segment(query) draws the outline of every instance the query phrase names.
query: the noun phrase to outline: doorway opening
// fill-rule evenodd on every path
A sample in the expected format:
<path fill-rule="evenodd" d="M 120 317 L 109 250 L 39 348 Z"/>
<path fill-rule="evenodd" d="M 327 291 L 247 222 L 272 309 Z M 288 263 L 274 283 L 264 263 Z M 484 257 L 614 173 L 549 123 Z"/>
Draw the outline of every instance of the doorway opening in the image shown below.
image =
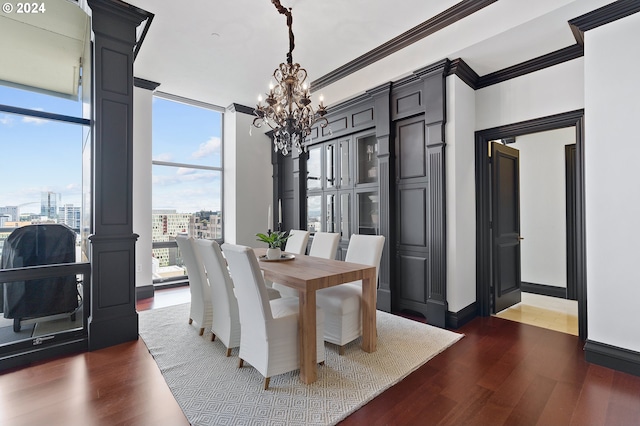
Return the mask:
<path fill-rule="evenodd" d="M 565 297 L 575 295 L 578 307 L 578 334 L 581 339 L 586 339 L 586 275 L 584 229 L 584 200 L 583 109 L 570 112 L 476 132 L 476 178 L 477 290 L 478 311 L 483 317 L 496 313 L 496 307 L 504 308 L 519 301 L 521 286 L 519 281 L 522 266 L 524 272 L 525 289 L 543 290 L 547 288 L 553 290 L 549 295 L 562 291 Z M 551 258 L 567 267 L 563 274 L 567 277 L 566 286 L 557 280 L 559 272 L 555 271 L 556 278 L 544 275 L 554 271 L 554 267 L 544 268 L 528 268 L 527 262 L 520 264 L 520 240 L 524 237 L 520 233 L 520 202 L 512 202 L 509 211 L 496 206 L 491 193 L 497 189 L 492 187 L 492 167 L 500 167 L 512 176 L 513 162 L 503 167 L 490 164 L 489 149 L 491 141 L 500 140 L 513 142 L 516 137 L 565 128 L 573 128 L 575 132 L 575 153 L 571 161 L 575 163 L 574 178 L 567 187 L 572 198 L 573 208 L 567 208 L 567 228 L 562 237 L 567 236 L 565 254 L 553 253 Z M 495 221 L 500 219 L 491 211 L 498 211 L 501 215 L 517 213 L 517 223 L 510 219 L 506 222 L 512 229 L 504 235 L 505 241 L 499 240 Z M 506 295 L 509 303 L 498 307 L 499 296 Z M 508 189 L 512 192 L 520 190 L 507 185 L 498 190 Z M 544 256 L 544 252 L 538 251 L 537 257 Z M 545 283 L 536 286 L 535 280 Z M 532 243 L 529 248 L 536 246 Z M 556 184 L 562 186 L 562 182 Z"/>

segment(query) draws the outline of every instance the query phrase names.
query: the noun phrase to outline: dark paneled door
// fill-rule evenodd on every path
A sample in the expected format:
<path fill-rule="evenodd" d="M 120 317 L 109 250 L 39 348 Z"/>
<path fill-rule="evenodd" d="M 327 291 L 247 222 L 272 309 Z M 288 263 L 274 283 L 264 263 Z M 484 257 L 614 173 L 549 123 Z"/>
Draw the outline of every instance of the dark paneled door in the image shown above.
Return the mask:
<path fill-rule="evenodd" d="M 393 311 L 412 310 L 427 316 L 428 283 L 429 275 L 428 228 L 428 169 L 426 139 L 426 128 L 424 116 L 419 116 L 402 120 L 396 123 L 396 138 L 395 145 L 396 167 L 396 267 L 397 277 L 392 294 Z"/>
<path fill-rule="evenodd" d="M 492 233 L 493 238 L 492 251 L 493 302 L 494 312 L 499 312 L 521 301 L 521 250 L 519 188 L 519 151 L 513 148 L 493 142 L 491 148 Z"/>

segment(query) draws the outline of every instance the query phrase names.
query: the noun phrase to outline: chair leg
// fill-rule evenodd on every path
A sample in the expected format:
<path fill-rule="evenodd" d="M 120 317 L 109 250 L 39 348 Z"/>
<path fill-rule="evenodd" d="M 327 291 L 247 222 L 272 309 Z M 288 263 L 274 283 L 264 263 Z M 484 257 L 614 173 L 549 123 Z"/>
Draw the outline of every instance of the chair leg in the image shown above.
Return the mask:
<path fill-rule="evenodd" d="M 345 348 L 343 344 L 342 346 L 338 346 L 338 351 L 340 356 L 344 355 L 345 351 Z"/>
<path fill-rule="evenodd" d="M 265 377 L 264 384 L 264 390 L 268 390 L 270 379 L 270 377 Z"/>
<path fill-rule="evenodd" d="M 205 328 L 204 330 L 204 328 L 200 328 L 199 335 L 202 336 L 203 336 Z"/>
<path fill-rule="evenodd" d="M 193 321 L 192 318 L 189 318 L 189 322 L 187 323 L 192 324 Z"/>
<path fill-rule="evenodd" d="M 238 368 L 242 368 L 243 366 L 243 359 L 239 358 Z"/>
<path fill-rule="evenodd" d="M 226 353 L 226 357 L 229 357 L 231 354 L 232 349 L 231 348 L 227 348 Z"/>
<path fill-rule="evenodd" d="M 216 334 L 212 333 L 211 340 L 212 342 L 215 341 L 216 336 L 214 335 Z"/>

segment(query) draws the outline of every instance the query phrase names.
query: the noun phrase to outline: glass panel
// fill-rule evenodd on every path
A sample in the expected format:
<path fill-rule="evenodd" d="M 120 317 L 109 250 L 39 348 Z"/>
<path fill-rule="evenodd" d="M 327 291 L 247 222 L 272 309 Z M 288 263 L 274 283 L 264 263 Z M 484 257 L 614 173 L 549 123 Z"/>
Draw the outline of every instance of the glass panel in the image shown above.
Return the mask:
<path fill-rule="evenodd" d="M 374 235 L 378 234 L 379 221 L 378 204 L 378 197 L 376 192 L 365 192 L 357 194 L 358 202 L 358 233 L 363 234 Z"/>
<path fill-rule="evenodd" d="M 221 215 L 221 209 L 222 171 L 196 169 L 170 166 L 152 165 L 153 210 L 171 210 L 183 214 L 201 214 L 206 218 L 212 214 Z"/>
<path fill-rule="evenodd" d="M 351 214 L 350 193 L 342 193 L 340 200 L 340 223 L 341 239 L 348 241 L 351 235 Z"/>
<path fill-rule="evenodd" d="M 0 319 L 0 346 L 10 345 L 23 340 L 30 340 L 34 338 L 83 328 L 82 291 L 82 275 L 71 275 L 63 277 L 47 278 L 4 283 L 4 312 Z"/>
<path fill-rule="evenodd" d="M 152 267 L 153 283 L 161 283 L 185 278 L 186 274 L 186 269 L 184 265 L 180 251 L 177 247 L 154 249 L 152 249 Z M 175 241 L 175 236 L 169 239 Z"/>
<path fill-rule="evenodd" d="M 81 156 L 82 132 L 81 126 L 26 117 L 4 115 L 0 113 L 0 150 L 3 154 L 2 166 L 0 170 L 0 181 L 5 183 L 0 190 L 0 221 L 6 221 L 2 226 L 21 226 L 17 223 L 32 222 L 67 223 L 63 208 L 80 210 L 82 195 L 82 160 Z M 72 221 L 67 224 L 74 229 L 79 230 L 79 221 Z"/>
<path fill-rule="evenodd" d="M 372 183 L 377 181 L 377 140 L 374 134 L 369 136 L 357 139 L 358 176 L 358 183 Z"/>
<path fill-rule="evenodd" d="M 351 186 L 350 173 L 350 155 L 349 150 L 350 142 L 348 139 L 340 142 L 340 187 L 344 188 Z"/>
<path fill-rule="evenodd" d="M 322 189 L 321 172 L 321 152 L 320 147 L 309 149 L 308 153 L 307 166 L 307 189 Z"/>
<path fill-rule="evenodd" d="M 222 146 L 221 142 L 222 128 L 222 113 L 212 110 L 155 97 L 153 97 L 153 160 L 167 162 L 218 167 L 222 167 Z"/>
<path fill-rule="evenodd" d="M 322 232 L 321 209 L 322 197 L 319 195 L 315 196 L 311 196 L 307 197 L 307 230 L 311 232 Z"/>
<path fill-rule="evenodd" d="M 336 170 L 335 157 L 335 144 L 329 144 L 326 146 L 325 157 L 326 183 L 325 188 L 329 189 L 334 187 L 336 183 L 336 179 L 335 174 Z"/>
<path fill-rule="evenodd" d="M 174 242 L 176 233 L 187 233 L 195 238 L 222 239 L 222 215 L 221 206 L 222 172 L 169 166 L 154 165 L 152 169 L 153 179 L 152 242 Z M 174 248 L 154 249 L 152 262 L 154 273 L 154 279 L 165 279 L 183 274 L 180 258 Z"/>
<path fill-rule="evenodd" d="M 0 182 L 4 183 L 0 188 L 0 255 L 2 254 L 5 241 L 13 231 L 32 224 L 64 224 L 73 230 L 79 242 L 82 198 L 82 139 L 83 127 L 75 124 L 44 120 L 38 118 L 0 113 L 0 152 L 2 152 L 2 167 L 0 167 Z M 80 261 L 82 257 L 78 256 L 71 261 Z M 17 267 L 26 265 L 5 266 Z"/>
<path fill-rule="evenodd" d="M 326 232 L 338 232 L 337 227 L 338 223 L 337 222 L 337 194 L 326 194 Z"/>

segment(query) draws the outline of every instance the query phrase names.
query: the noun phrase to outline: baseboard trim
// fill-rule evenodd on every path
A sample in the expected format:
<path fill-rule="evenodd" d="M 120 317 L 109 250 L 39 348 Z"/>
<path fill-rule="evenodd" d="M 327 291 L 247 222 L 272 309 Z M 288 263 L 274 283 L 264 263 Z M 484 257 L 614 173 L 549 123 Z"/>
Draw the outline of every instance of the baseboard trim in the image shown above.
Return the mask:
<path fill-rule="evenodd" d="M 566 299 L 566 288 L 533 283 L 527 282 L 521 282 L 521 290 L 524 292 L 547 296 L 559 298 Z"/>
<path fill-rule="evenodd" d="M 464 325 L 473 319 L 477 316 L 478 310 L 477 302 L 473 302 L 473 303 L 467 306 L 460 311 L 456 312 L 447 311 L 446 316 L 446 328 L 456 329 Z"/>
<path fill-rule="evenodd" d="M 153 297 L 154 295 L 155 287 L 152 285 L 148 285 L 146 286 L 140 286 L 136 287 L 136 300 L 139 300 Z"/>
<path fill-rule="evenodd" d="M 640 352 L 633 351 L 598 342 L 587 340 L 584 347 L 586 361 L 592 363 L 619 371 L 638 376 L 640 376 Z"/>

